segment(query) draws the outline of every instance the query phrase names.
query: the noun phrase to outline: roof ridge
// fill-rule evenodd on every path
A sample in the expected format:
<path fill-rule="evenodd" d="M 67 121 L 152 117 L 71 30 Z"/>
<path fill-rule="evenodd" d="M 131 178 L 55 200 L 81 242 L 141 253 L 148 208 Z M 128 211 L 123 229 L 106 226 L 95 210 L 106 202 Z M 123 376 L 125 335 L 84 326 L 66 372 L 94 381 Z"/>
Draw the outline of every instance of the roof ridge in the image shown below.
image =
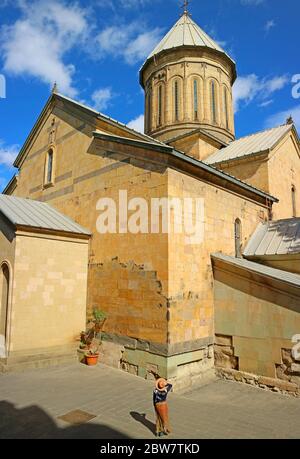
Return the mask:
<path fill-rule="evenodd" d="M 253 132 L 255 133 L 250 134 L 240 137 L 239 138 L 232 141 L 229 145 L 234 142 L 236 142 L 240 140 L 242 140 L 246 138 L 252 137 L 256 135 L 258 135 L 267 132 L 283 127 L 287 126 L 286 127 L 290 128 L 294 125 L 280 124 L 282 125 L 275 126 L 271 128 L 263 129 L 259 131 Z"/>
<path fill-rule="evenodd" d="M 125 128 L 140 136 L 147 138 L 152 142 L 163 145 L 167 145 L 165 143 L 158 140 L 144 133 L 142 133 L 128 126 L 128 124 L 119 121 L 91 107 L 90 106 L 78 101 L 77 100 L 64 95 L 61 93 L 55 93 L 55 95 L 82 107 L 86 109 L 94 112 L 95 114 L 115 123 L 120 126 Z"/>

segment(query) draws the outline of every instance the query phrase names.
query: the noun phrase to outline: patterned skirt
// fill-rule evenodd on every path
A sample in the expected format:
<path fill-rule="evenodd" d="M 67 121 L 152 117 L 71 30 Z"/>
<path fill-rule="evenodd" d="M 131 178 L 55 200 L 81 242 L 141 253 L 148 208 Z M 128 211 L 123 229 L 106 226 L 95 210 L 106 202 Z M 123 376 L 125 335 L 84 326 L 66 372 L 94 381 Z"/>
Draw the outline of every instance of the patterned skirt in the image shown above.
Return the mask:
<path fill-rule="evenodd" d="M 156 433 L 158 434 L 162 432 L 169 433 L 170 433 L 169 418 L 169 413 L 168 406 L 167 402 L 163 402 L 155 404 L 156 422 Z"/>

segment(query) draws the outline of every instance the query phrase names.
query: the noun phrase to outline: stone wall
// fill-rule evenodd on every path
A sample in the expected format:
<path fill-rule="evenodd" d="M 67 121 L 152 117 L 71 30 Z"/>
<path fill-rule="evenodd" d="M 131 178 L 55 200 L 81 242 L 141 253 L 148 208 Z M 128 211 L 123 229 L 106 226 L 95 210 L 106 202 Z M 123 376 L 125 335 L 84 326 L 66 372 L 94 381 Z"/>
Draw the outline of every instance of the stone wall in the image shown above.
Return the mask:
<path fill-rule="evenodd" d="M 300 216 L 299 192 L 300 174 L 300 151 L 294 134 L 290 131 L 274 148 L 269 154 L 262 154 L 240 160 L 231 161 L 217 166 L 224 171 L 278 198 L 280 202 L 273 205 L 273 220 L 289 218 L 293 217 L 292 192 L 292 186 L 294 185 L 296 189 L 296 217 Z"/>
<path fill-rule="evenodd" d="M 297 372 L 299 368 L 291 358 L 291 350 L 293 346 L 292 338 L 300 332 L 300 293 L 299 288 L 290 286 L 284 282 L 247 272 L 236 267 L 229 266 L 222 262 L 218 262 L 214 267 L 215 328 L 215 358 L 216 366 L 226 370 L 243 372 L 273 380 L 280 379 L 295 385 L 299 383 Z"/>
<path fill-rule="evenodd" d="M 279 198 L 279 203 L 273 205 L 273 219 L 275 220 L 293 217 L 292 193 L 291 191 L 294 184 L 296 191 L 296 216 L 300 218 L 300 150 L 293 133 L 289 133 L 271 153 L 268 164 L 269 176 L 269 193 Z"/>
<path fill-rule="evenodd" d="M 81 330 L 85 328 L 86 314 L 88 241 L 45 235 L 25 233 L 17 233 L 16 240 L 12 293 L 11 317 L 8 326 L 10 338 L 9 349 L 10 353 L 17 351 L 25 351 L 73 344 Z"/>
<path fill-rule="evenodd" d="M 70 112 L 68 104 L 58 104 L 45 120 L 44 124 L 29 150 L 29 154 L 22 166 L 16 194 L 48 202 L 92 232 L 90 244 L 87 309 L 98 307 L 107 313 L 108 319 L 105 324 L 104 334 L 103 359 L 113 365 L 143 376 L 152 365 L 158 368 L 163 376 L 174 377 L 178 374 L 195 374 L 199 369 L 206 370 L 213 367 L 212 347 L 214 338 L 214 305 L 210 253 L 221 250 L 229 254 L 235 253 L 234 224 L 236 217 L 242 221 L 243 243 L 250 237 L 260 220 L 266 218 L 267 212 L 265 207 L 240 196 L 164 166 L 163 161 L 156 163 L 154 153 L 145 148 L 107 141 L 93 141 L 89 133 L 101 124 L 92 127 L 92 119 L 88 118 L 85 123 Z M 204 215 L 199 222 L 204 227 L 204 241 L 199 244 L 186 244 L 185 235 L 172 233 L 168 235 L 160 229 L 155 233 L 138 233 L 122 232 L 100 234 L 97 229 L 97 220 L 100 213 L 96 206 L 100 198 L 112 198 L 117 205 L 118 225 L 120 210 L 118 205 L 120 189 L 126 191 L 128 200 L 138 197 L 144 198 L 150 208 L 152 198 L 201 198 L 204 203 Z M 43 180 L 48 138 L 54 118 L 56 127 L 55 147 L 55 178 L 53 186 L 49 188 L 43 185 Z"/>

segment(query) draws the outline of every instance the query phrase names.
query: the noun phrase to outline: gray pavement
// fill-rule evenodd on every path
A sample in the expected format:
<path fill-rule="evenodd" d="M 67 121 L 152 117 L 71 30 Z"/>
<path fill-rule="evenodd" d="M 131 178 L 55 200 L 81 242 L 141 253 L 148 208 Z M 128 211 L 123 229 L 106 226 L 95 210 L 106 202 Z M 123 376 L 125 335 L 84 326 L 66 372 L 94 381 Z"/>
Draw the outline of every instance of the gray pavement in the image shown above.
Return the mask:
<path fill-rule="evenodd" d="M 153 383 L 102 365 L 93 368 L 78 364 L 70 366 L 37 370 L 14 374 L 0 375 L 0 438 L 94 438 L 98 439 L 127 438 L 153 439 L 154 415 L 152 404 L 152 391 Z M 169 399 L 172 433 L 169 439 L 242 438 L 300 438 L 300 400 L 268 392 L 252 387 L 229 381 L 217 380 L 183 395 L 171 393 Z M 81 410 L 91 415 L 92 420 L 80 425 L 70 424 L 58 418 L 75 410 Z"/>

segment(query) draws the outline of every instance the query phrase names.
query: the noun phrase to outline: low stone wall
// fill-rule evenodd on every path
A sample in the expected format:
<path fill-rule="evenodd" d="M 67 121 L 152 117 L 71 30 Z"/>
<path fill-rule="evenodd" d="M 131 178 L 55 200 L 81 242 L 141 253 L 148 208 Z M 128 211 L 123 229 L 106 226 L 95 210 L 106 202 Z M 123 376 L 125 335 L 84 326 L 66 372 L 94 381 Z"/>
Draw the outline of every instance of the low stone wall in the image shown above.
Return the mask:
<path fill-rule="evenodd" d="M 233 337 L 224 335 L 216 335 L 215 340 L 214 351 L 216 375 L 222 378 L 229 380 L 241 382 L 276 392 L 297 396 L 300 396 L 300 361 L 296 361 L 292 354 L 291 349 L 281 349 L 281 364 L 275 364 L 274 372 L 275 378 L 262 375 L 258 375 L 240 370 L 239 361 L 239 357 L 235 355 L 235 350 L 233 344 Z"/>
<path fill-rule="evenodd" d="M 276 378 L 272 378 L 261 376 L 257 376 L 253 374 L 231 369 L 226 369 L 219 367 L 215 367 L 216 375 L 217 376 L 223 379 L 244 383 L 261 388 L 261 389 L 268 390 L 286 395 L 292 395 L 300 398 L 300 388 L 297 384 L 286 381 Z"/>
<path fill-rule="evenodd" d="M 172 355 L 162 355 L 155 351 L 152 345 L 146 347 L 138 340 L 131 339 L 132 344 L 129 337 L 120 337 L 116 338 L 103 333 L 102 338 L 102 343 L 100 349 L 100 362 L 113 367 L 117 368 L 134 375 L 147 379 L 152 379 L 151 371 L 152 371 L 171 381 L 176 391 L 187 390 L 201 383 L 207 377 L 214 376 L 214 351 L 213 344 L 203 344 L 201 349 L 191 351 Z"/>

